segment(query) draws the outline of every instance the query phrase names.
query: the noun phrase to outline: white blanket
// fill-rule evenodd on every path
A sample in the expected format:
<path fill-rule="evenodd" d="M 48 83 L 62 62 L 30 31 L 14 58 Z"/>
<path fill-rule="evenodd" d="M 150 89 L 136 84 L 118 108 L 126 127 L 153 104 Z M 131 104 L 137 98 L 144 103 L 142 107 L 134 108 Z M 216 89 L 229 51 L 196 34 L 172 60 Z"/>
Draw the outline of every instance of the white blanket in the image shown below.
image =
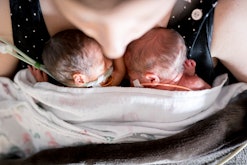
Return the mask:
<path fill-rule="evenodd" d="M 239 83 L 223 87 L 227 79 L 227 75 L 223 75 L 217 78 L 212 89 L 199 91 L 169 91 L 143 88 L 119 87 L 92 88 L 88 89 L 82 88 L 72 88 L 55 86 L 49 83 L 36 83 L 34 79 L 28 70 L 23 70 L 18 72 L 15 77 L 14 82 L 4 77 L 0 77 L 0 155 L 9 153 L 18 152 L 24 157 L 44 149 L 72 145 L 94 143 L 115 143 L 139 141 L 157 139 L 173 135 L 187 128 L 192 124 L 216 112 L 225 106 L 232 97 L 247 89 L 247 84 L 243 83 Z"/>

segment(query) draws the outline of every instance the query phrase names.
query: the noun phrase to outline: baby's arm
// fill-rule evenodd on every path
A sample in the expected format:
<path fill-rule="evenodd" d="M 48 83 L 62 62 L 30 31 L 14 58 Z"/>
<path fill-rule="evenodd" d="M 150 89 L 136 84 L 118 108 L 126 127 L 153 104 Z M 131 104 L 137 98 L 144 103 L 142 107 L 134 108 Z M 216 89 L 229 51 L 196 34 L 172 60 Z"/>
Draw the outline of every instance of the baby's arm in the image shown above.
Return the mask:
<path fill-rule="evenodd" d="M 191 59 L 187 59 L 184 64 L 184 74 L 186 74 L 190 76 L 191 76 L 195 75 L 195 71 L 196 63 L 195 61 Z"/>
<path fill-rule="evenodd" d="M 113 80 L 112 81 L 111 86 L 118 86 L 120 84 L 124 77 L 126 72 L 126 70 L 124 62 L 123 57 L 119 57 L 121 58 L 115 59 L 113 61 L 113 67 L 114 69 L 112 75 Z"/>
<path fill-rule="evenodd" d="M 38 69 L 37 69 L 32 66 L 28 66 L 28 69 L 32 74 L 38 83 L 39 82 L 48 82 L 48 78 L 47 74 Z"/>

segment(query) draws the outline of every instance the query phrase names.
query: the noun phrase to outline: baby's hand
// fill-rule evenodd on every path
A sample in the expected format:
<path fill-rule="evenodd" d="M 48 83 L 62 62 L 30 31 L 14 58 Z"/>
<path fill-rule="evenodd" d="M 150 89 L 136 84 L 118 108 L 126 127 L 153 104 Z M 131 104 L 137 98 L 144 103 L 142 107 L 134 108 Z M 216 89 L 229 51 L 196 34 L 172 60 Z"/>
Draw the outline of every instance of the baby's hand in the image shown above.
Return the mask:
<path fill-rule="evenodd" d="M 29 71 L 30 71 L 38 83 L 39 82 L 48 82 L 48 78 L 47 74 L 38 69 L 36 69 L 36 68 L 32 66 L 28 66 Z"/>
<path fill-rule="evenodd" d="M 195 71 L 196 63 L 195 61 L 191 59 L 187 59 L 184 64 L 184 73 L 191 76 L 195 75 Z"/>

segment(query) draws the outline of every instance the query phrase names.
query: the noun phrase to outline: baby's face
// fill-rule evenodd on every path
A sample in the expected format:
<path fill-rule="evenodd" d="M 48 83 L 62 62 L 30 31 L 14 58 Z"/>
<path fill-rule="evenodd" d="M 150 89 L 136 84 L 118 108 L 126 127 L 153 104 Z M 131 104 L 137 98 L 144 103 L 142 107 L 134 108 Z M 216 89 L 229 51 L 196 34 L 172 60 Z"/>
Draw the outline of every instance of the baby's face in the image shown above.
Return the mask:
<path fill-rule="evenodd" d="M 177 77 L 179 78 L 175 81 L 169 80 L 171 81 L 166 81 L 160 82 L 160 85 L 158 85 L 154 88 L 158 89 L 174 91 L 191 91 L 189 90 L 195 91 L 200 90 L 209 89 L 212 87 L 202 79 L 196 75 L 192 75 L 184 74 L 180 77 Z"/>
<path fill-rule="evenodd" d="M 196 75 L 191 76 L 187 75 L 184 75 L 184 77 L 183 75 L 178 83 L 178 85 L 186 87 L 192 90 L 200 90 L 209 89 L 212 87 L 202 79 Z"/>
<path fill-rule="evenodd" d="M 159 89 L 163 90 L 178 91 L 185 91 L 194 90 L 192 91 L 199 90 L 209 89 L 212 87 L 208 84 L 202 79 L 196 75 L 192 75 L 182 74 L 178 75 L 172 80 L 161 80 L 160 82 L 156 83 L 152 83 L 148 81 L 143 77 L 141 77 L 137 74 L 131 73 L 133 74 L 129 74 L 131 85 L 134 86 L 133 81 L 135 80 L 139 80 L 140 84 L 145 87 Z"/>

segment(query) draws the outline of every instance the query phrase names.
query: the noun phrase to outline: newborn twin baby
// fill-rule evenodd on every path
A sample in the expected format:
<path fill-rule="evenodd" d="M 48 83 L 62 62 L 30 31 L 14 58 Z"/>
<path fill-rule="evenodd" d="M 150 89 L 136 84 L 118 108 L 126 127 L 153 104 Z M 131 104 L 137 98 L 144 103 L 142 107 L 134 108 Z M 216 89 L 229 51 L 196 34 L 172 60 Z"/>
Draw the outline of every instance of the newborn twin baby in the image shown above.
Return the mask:
<path fill-rule="evenodd" d="M 186 57 L 187 50 L 183 39 L 175 30 L 158 27 L 152 29 L 140 38 L 131 42 L 128 46 L 123 57 L 119 59 L 111 60 L 105 57 L 100 45 L 97 41 L 78 30 L 66 30 L 58 33 L 51 38 L 45 45 L 42 57 L 46 68 L 55 79 L 66 86 L 75 87 L 115 86 L 119 85 L 125 76 L 125 69 L 126 67 L 128 77 L 132 86 L 145 87 L 167 90 L 196 90 L 209 89 L 212 87 L 199 77 L 195 73 L 196 62 Z M 47 81 L 47 76 L 34 68 L 28 67 L 38 81 Z"/>

